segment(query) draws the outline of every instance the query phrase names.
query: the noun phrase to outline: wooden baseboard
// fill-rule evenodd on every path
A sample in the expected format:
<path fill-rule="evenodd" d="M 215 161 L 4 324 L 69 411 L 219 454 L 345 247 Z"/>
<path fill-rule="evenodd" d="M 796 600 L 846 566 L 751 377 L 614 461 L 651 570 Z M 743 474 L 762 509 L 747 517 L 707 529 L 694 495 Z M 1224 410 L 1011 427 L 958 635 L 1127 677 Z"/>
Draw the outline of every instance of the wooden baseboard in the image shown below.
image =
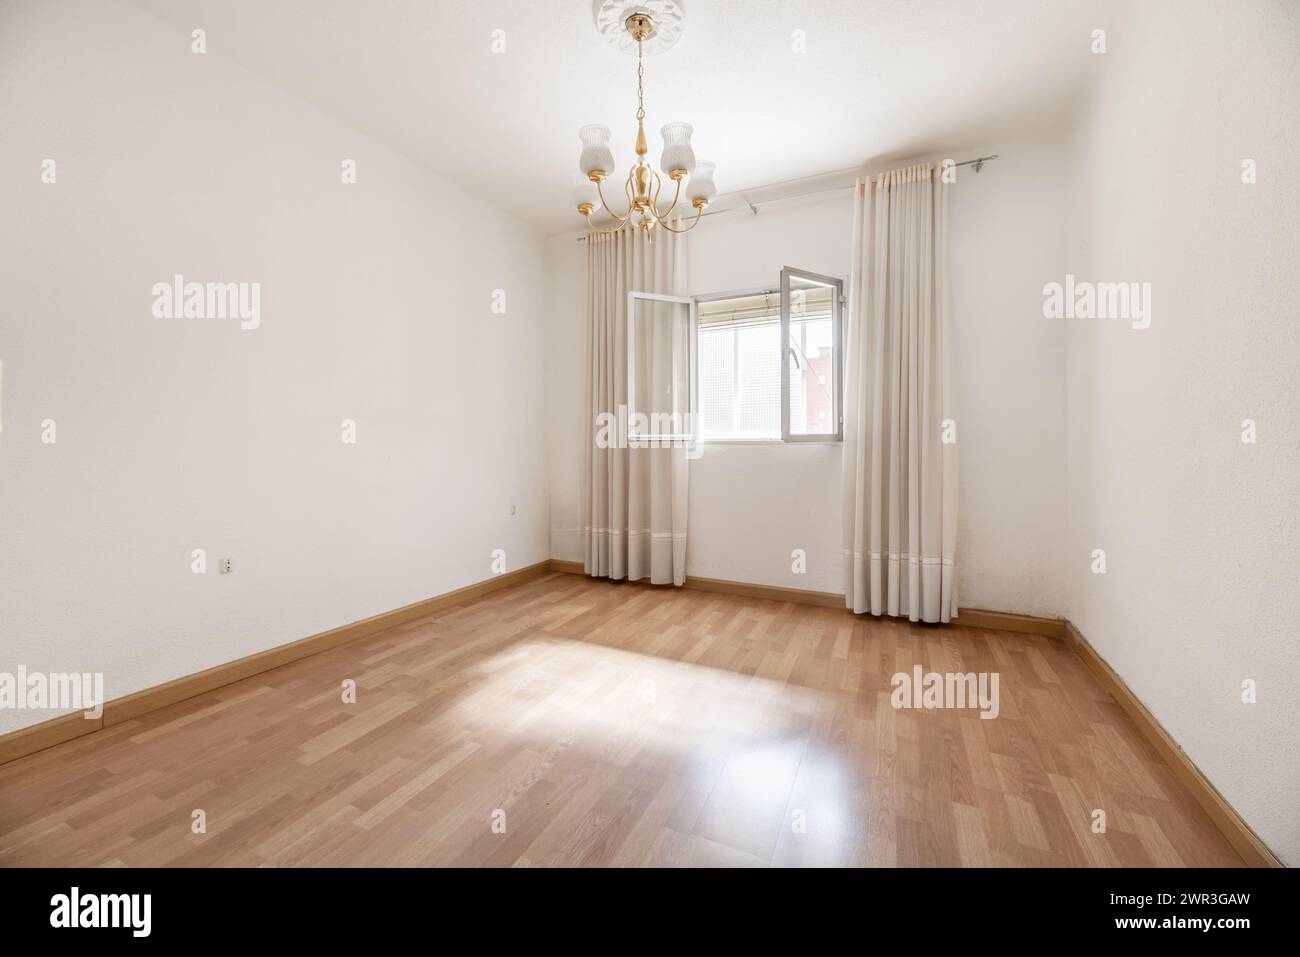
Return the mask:
<path fill-rule="evenodd" d="M 1066 635 L 1066 623 L 1064 619 L 1052 619 L 1013 613 L 961 608 L 957 618 L 950 623 L 963 627 L 1039 635 L 1056 639 L 1064 639 Z"/>
<path fill-rule="evenodd" d="M 543 561 L 519 570 L 508 572 L 462 588 L 183 677 L 105 702 L 102 719 L 87 719 L 79 712 L 0 736 L 0 765 L 97 730 L 139 717 L 150 712 L 375 633 L 428 615 L 451 606 L 474 600 L 502 588 L 521 583 L 549 572 L 551 563 Z"/>
<path fill-rule="evenodd" d="M 1282 867 L 1281 863 L 1131 690 L 1123 680 L 1096 651 L 1073 623 L 1066 621 L 1066 639 L 1097 679 L 1135 723 L 1140 731 L 1153 746 L 1249 866 L 1266 867 Z"/>
<path fill-rule="evenodd" d="M 746 597 L 795 603 L 799 604 L 840 609 L 844 608 L 844 598 L 842 594 L 822 592 L 784 587 L 753 584 L 699 577 L 687 577 L 684 584 L 685 589 L 728 594 Z"/>
<path fill-rule="evenodd" d="M 844 598 L 842 594 L 697 577 L 686 577 L 683 587 L 687 589 L 729 594 L 746 597 L 825 607 L 844 608 Z M 551 559 L 550 571 L 585 575 L 584 563 L 579 562 Z M 629 583 L 649 585 L 649 581 L 639 580 Z"/>
<path fill-rule="evenodd" d="M 88 718 L 81 711 L 70 714 L 66 714 L 38 724 L 0 735 L 0 765 L 16 759 L 99 730 L 103 727 L 103 717 Z"/>
<path fill-rule="evenodd" d="M 684 581 L 684 588 L 762 599 L 846 610 L 844 594 L 689 576 Z M 1035 634 L 1059 639 L 1065 637 L 1064 620 L 1042 618 L 1017 614 L 969 609 L 961 609 L 958 616 L 948 624 L 954 626 Z M 578 574 L 585 574 L 584 564 L 580 562 L 552 559 L 550 565 L 551 571 Z"/>

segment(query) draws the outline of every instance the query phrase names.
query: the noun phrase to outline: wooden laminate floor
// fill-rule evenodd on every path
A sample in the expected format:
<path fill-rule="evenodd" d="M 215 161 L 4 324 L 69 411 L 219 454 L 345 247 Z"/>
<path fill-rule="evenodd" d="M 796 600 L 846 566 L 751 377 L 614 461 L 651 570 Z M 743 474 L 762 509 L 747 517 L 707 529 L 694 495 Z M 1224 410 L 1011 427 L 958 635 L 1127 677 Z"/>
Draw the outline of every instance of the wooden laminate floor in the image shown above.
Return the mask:
<path fill-rule="evenodd" d="M 858 618 L 838 610 L 551 575 L 295 663 L 0 767 L 0 865 L 1077 865 L 1081 866 L 1238 865 L 1241 859 L 1064 643 L 1045 638 Z M 973 710 L 894 710 L 889 677 L 918 663 L 933 672 L 999 672 L 1000 716 L 982 721 Z M 341 683 L 356 680 L 357 703 L 342 704 Z M 193 811 L 204 811 L 207 833 L 192 833 Z M 1106 812 L 1106 832 L 1092 832 L 1096 809 Z"/>

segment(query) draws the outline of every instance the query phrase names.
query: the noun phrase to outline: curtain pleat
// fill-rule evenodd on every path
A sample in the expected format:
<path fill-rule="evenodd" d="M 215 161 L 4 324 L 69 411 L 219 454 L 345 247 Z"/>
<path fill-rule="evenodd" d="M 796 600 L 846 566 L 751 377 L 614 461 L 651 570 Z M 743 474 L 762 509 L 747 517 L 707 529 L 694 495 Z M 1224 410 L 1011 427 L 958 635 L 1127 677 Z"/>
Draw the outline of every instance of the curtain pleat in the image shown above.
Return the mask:
<path fill-rule="evenodd" d="M 953 356 L 946 253 L 946 194 L 940 170 L 927 163 L 858 181 L 854 216 L 849 317 L 847 327 L 842 505 L 847 606 L 855 612 L 940 622 L 956 616 L 957 445 L 943 440 L 945 419 L 956 420 Z"/>
<path fill-rule="evenodd" d="M 584 388 L 584 463 L 581 505 L 584 542 L 584 569 L 593 577 L 636 580 L 648 578 L 653 584 L 684 584 L 687 534 L 688 464 L 685 447 L 626 448 L 619 441 L 607 448 L 597 447 L 598 424 L 603 413 L 625 422 L 627 413 L 628 293 L 632 291 L 679 295 L 684 287 L 684 238 L 659 230 L 651 242 L 638 230 L 587 239 L 587 373 Z M 654 342 L 664 333 L 652 326 L 647 342 L 654 357 Z M 663 348 L 676 348 L 668 340 Z"/>

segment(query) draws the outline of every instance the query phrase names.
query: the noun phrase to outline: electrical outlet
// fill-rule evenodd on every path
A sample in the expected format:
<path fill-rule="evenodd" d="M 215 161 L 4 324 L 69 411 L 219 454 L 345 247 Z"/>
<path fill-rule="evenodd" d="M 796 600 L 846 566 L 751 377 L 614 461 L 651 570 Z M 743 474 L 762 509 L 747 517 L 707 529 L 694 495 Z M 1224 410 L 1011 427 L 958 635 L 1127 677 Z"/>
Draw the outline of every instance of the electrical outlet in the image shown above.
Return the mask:
<path fill-rule="evenodd" d="M 219 565 L 220 573 L 223 574 L 227 574 L 232 573 L 233 569 L 232 564 L 232 560 L 228 558 L 220 559 Z"/>

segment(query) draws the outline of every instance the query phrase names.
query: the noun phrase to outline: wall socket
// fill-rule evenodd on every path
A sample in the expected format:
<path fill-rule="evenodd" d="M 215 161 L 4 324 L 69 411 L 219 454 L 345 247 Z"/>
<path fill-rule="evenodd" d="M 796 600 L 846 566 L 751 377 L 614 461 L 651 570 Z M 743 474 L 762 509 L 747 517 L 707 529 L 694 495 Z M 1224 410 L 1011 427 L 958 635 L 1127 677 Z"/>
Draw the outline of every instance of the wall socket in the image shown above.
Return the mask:
<path fill-rule="evenodd" d="M 228 558 L 224 558 L 219 560 L 219 569 L 221 574 L 227 574 L 232 573 L 233 569 L 232 564 L 232 560 Z"/>

